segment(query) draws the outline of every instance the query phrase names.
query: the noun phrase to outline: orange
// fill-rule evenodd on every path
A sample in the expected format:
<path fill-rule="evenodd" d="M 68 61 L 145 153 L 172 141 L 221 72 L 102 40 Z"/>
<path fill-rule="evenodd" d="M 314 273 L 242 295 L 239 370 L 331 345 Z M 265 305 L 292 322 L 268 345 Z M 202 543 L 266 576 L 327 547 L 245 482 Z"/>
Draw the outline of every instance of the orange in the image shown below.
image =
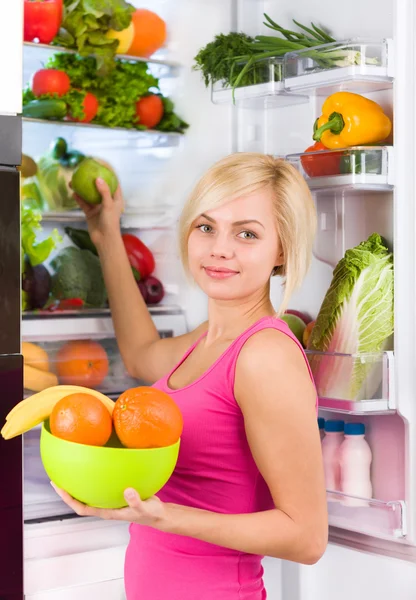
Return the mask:
<path fill-rule="evenodd" d="M 132 43 L 128 49 L 127 54 L 134 56 L 145 57 L 149 57 L 160 48 L 162 47 L 166 40 L 166 23 L 155 13 L 146 9 L 137 9 L 132 16 L 132 22 L 134 26 L 134 35 Z"/>
<path fill-rule="evenodd" d="M 60 384 L 77 385 L 94 388 L 98 387 L 103 381 L 107 375 L 109 370 L 109 363 L 107 354 L 103 347 L 97 342 L 89 340 L 79 340 L 66 342 L 59 350 L 56 356 L 56 368 Z"/>
<path fill-rule="evenodd" d="M 183 426 L 183 419 L 180 409 L 169 395 L 155 388 L 143 386 L 129 389 L 122 394 L 115 403 L 113 414 L 113 421 L 116 433 L 121 443 L 128 448 L 150 448 L 165 447 L 176 443 L 182 434 Z"/>
<path fill-rule="evenodd" d="M 54 407 L 50 416 L 50 429 L 52 434 L 57 437 L 73 442 L 95 446 L 102 446 L 106 444 L 110 437 L 112 432 L 112 421 L 111 416 L 108 410 L 100 400 L 91 395 L 83 393 L 75 393 L 62 398 Z"/>

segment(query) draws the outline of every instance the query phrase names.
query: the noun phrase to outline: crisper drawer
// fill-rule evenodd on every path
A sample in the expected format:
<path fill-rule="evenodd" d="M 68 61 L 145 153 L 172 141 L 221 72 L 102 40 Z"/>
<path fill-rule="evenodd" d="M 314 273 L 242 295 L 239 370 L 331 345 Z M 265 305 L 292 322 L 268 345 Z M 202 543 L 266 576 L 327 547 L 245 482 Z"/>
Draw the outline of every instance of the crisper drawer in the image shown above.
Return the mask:
<path fill-rule="evenodd" d="M 63 384 L 76 385 L 94 388 L 108 395 L 116 397 L 128 388 L 140 385 L 139 381 L 129 376 L 125 368 L 116 342 L 112 320 L 108 313 L 94 316 L 85 314 L 68 316 L 67 315 L 38 318 L 34 316 L 24 318 L 22 325 L 22 353 L 24 357 L 24 387 L 26 396 L 55 385 Z M 161 337 L 170 337 L 183 334 L 187 331 L 185 319 L 181 311 L 157 310 L 152 316 Z"/>

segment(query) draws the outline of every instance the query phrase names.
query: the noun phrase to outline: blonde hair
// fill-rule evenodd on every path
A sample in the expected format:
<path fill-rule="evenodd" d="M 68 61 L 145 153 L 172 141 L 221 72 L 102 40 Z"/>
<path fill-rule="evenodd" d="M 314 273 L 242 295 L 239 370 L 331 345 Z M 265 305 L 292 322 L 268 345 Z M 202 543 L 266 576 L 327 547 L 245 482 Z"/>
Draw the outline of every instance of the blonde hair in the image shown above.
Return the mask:
<path fill-rule="evenodd" d="M 294 290 L 300 286 L 310 266 L 313 244 L 316 228 L 316 212 L 310 191 L 304 179 L 296 169 L 285 160 L 259 153 L 234 153 L 215 163 L 202 177 L 196 185 L 184 206 L 180 220 L 180 252 L 185 271 L 189 272 L 188 259 L 188 241 L 194 221 L 203 213 L 220 206 L 226 202 L 268 187 L 272 192 L 276 226 L 283 252 L 284 264 L 274 269 L 272 275 L 278 274 L 284 277 L 284 295 L 278 311 L 279 315 L 285 311 Z"/>

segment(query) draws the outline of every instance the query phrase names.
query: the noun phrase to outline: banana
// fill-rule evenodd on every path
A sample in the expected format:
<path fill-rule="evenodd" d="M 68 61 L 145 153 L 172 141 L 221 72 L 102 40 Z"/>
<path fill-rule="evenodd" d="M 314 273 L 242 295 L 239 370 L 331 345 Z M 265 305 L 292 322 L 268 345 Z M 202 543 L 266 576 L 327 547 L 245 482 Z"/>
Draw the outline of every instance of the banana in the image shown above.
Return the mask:
<path fill-rule="evenodd" d="M 46 389 L 23 400 L 14 407 L 8 414 L 6 418 L 6 422 L 0 433 L 4 439 L 10 439 L 24 433 L 48 418 L 57 402 L 68 395 L 76 393 L 86 393 L 94 396 L 106 406 L 111 416 L 114 408 L 114 402 L 109 398 L 103 394 L 95 390 L 81 386 L 69 385 L 58 385 Z"/>

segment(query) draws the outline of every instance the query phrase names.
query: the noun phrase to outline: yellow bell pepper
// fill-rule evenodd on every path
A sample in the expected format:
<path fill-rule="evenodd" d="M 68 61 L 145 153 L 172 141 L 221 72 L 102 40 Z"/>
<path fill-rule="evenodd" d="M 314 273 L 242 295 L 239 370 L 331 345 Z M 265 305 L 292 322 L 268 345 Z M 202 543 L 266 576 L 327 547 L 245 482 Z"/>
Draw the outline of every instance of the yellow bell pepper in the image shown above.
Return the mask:
<path fill-rule="evenodd" d="M 343 148 L 352 146 L 376 143 L 386 139 L 390 134 L 392 126 L 389 118 L 377 103 L 358 94 L 347 92 L 336 92 L 326 99 L 322 108 L 322 114 L 317 120 L 313 137 L 314 141 L 320 141 L 329 149 Z"/>

